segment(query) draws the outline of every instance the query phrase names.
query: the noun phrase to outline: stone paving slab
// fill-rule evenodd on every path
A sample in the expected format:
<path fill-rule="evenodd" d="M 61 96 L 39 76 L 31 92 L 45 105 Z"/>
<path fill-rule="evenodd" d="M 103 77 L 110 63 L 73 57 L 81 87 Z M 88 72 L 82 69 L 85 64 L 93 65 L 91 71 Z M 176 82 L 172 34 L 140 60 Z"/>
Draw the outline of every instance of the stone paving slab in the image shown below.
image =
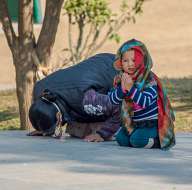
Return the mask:
<path fill-rule="evenodd" d="M 159 190 L 175 190 L 192 189 L 192 133 L 181 133 L 177 134 L 177 145 L 169 151 L 141 149 L 127 148 L 117 146 L 116 142 L 93 143 L 89 143 L 76 139 L 70 139 L 60 140 L 44 137 L 27 137 L 25 131 L 2 131 L 0 134 L 0 190 L 81 190 L 133 190 L 137 189 L 142 190 L 146 190 L 152 189 Z"/>

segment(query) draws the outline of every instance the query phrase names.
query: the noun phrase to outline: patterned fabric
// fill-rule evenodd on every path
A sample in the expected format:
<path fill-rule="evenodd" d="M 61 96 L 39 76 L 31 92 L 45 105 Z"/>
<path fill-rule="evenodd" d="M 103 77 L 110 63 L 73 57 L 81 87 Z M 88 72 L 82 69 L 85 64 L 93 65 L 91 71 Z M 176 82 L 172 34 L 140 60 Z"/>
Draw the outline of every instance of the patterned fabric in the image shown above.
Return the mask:
<path fill-rule="evenodd" d="M 157 99 L 157 85 L 155 82 L 155 84 L 149 87 L 144 89 L 142 92 L 140 91 L 136 88 L 134 86 L 126 93 L 123 92 L 120 85 L 115 89 L 110 92 L 109 95 L 112 103 L 117 104 L 121 104 L 122 101 L 124 97 L 128 97 L 133 100 L 132 110 L 133 114 L 132 116 L 131 114 L 131 119 L 136 122 L 136 121 L 145 120 L 157 119 L 158 114 Z"/>
<path fill-rule="evenodd" d="M 99 116 L 104 115 L 108 117 L 109 116 L 110 116 L 115 106 L 112 104 L 111 103 L 108 96 L 104 94 L 101 94 L 92 89 L 91 89 L 86 92 L 85 93 L 83 100 L 83 108 L 85 112 L 89 115 L 94 117 L 95 116 Z"/>
<path fill-rule="evenodd" d="M 118 66 L 121 65 L 121 60 L 123 53 L 124 53 L 130 49 L 134 49 L 136 47 L 140 47 L 142 50 L 144 57 L 144 71 L 140 73 L 139 74 L 135 82 L 134 81 L 134 86 L 138 91 L 142 92 L 146 87 L 150 87 L 151 85 L 151 81 L 155 80 L 157 84 L 158 98 L 157 96 L 158 114 L 158 131 L 159 135 L 160 145 L 162 149 L 167 149 L 171 147 L 176 144 L 175 143 L 174 127 L 173 123 L 175 119 L 174 116 L 173 111 L 166 93 L 159 79 L 158 78 L 151 70 L 153 63 L 150 54 L 149 54 L 147 49 L 143 43 L 134 39 L 124 43 L 119 49 L 117 53 L 116 58 L 114 63 L 114 67 L 118 70 L 119 70 L 123 69 L 122 68 Z M 129 133 L 133 132 L 134 128 L 133 122 L 131 120 L 130 116 L 134 115 L 133 114 L 133 100 L 132 100 L 128 97 L 123 99 L 122 103 L 122 107 L 121 114 L 123 126 L 127 129 Z M 114 87 L 117 88 L 121 81 L 121 77 L 122 73 L 121 71 L 120 74 L 114 78 Z"/>
<path fill-rule="evenodd" d="M 154 74 L 154 78 L 156 79 L 158 88 L 158 115 L 158 121 L 159 137 L 161 145 L 161 148 L 166 149 L 167 149 L 175 145 L 175 139 L 174 128 L 174 124 L 175 118 L 174 113 L 169 100 L 166 93 L 165 89 L 163 88 L 161 83 L 158 77 Z"/>
<path fill-rule="evenodd" d="M 120 118 L 120 106 L 118 105 L 113 105 L 110 100 L 108 95 L 103 94 L 99 93 L 92 89 L 91 89 L 86 92 L 85 93 L 83 100 L 83 108 L 85 112 L 90 116 L 88 117 L 99 117 L 101 120 L 102 116 L 104 118 L 103 122 L 97 122 L 97 126 L 100 128 L 97 130 L 96 129 L 96 133 L 100 134 L 100 136 L 106 140 L 109 140 L 119 128 L 121 119 Z"/>

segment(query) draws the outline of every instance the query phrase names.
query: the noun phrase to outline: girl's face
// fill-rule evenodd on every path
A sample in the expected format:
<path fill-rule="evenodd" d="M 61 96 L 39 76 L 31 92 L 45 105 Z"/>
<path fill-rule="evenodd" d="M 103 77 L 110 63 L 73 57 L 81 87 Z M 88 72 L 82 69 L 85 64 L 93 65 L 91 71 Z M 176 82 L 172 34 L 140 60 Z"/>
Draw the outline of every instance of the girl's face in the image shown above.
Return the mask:
<path fill-rule="evenodd" d="M 125 52 L 122 57 L 122 65 L 123 71 L 129 74 L 130 75 L 134 75 L 135 71 L 136 73 L 135 58 L 135 54 L 134 50 L 129 50 Z"/>

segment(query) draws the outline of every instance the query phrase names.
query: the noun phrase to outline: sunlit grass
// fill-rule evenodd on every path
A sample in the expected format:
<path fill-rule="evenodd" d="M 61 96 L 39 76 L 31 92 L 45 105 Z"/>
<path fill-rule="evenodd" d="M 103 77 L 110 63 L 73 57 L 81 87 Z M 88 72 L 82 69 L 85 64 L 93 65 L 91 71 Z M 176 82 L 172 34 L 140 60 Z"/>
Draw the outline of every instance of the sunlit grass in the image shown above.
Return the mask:
<path fill-rule="evenodd" d="M 0 130 L 12 130 L 19 129 L 20 125 L 19 119 L 18 106 L 17 102 L 16 95 L 15 91 L 2 91 L 4 92 L 0 92 Z"/>
<path fill-rule="evenodd" d="M 190 78 L 174 79 L 170 79 L 166 78 L 162 79 L 162 81 L 164 85 L 165 86 L 175 112 L 176 117 L 175 126 L 176 131 L 191 131 L 192 133 L 192 77 L 188 77 Z"/>
<path fill-rule="evenodd" d="M 176 117 L 175 126 L 176 131 L 191 131 L 192 133 L 192 76 L 191 78 L 173 79 L 163 78 L 162 81 L 167 90 L 168 95 L 169 95 L 173 108 L 174 108 Z M 0 92 L 0 130 L 6 130 L 19 129 L 20 124 L 19 120 L 18 107 L 15 91 L 6 91 L 4 92 Z"/>

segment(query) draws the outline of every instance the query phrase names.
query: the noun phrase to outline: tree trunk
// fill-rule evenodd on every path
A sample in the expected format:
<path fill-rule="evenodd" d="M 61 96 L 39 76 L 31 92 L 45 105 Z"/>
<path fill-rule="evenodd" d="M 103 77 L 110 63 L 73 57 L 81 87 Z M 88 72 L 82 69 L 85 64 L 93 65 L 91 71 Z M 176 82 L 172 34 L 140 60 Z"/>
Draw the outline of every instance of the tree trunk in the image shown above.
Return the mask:
<path fill-rule="evenodd" d="M 46 0 L 46 6 L 45 15 L 42 28 L 37 42 L 36 42 L 33 30 L 33 0 L 19 0 L 19 10 L 18 31 L 17 36 L 13 28 L 11 19 L 9 15 L 7 4 L 7 0 L 0 0 L 0 18 L 7 41 L 12 53 L 13 57 L 13 61 L 15 66 L 16 76 L 16 88 L 18 101 L 19 105 L 19 109 L 21 125 L 21 129 L 25 129 L 30 127 L 30 123 L 28 117 L 28 113 L 32 98 L 32 93 L 33 89 L 36 79 L 36 72 L 40 64 L 48 65 L 56 34 L 60 16 L 60 14 L 64 0 Z"/>
<path fill-rule="evenodd" d="M 32 51 L 26 51 L 26 49 L 25 48 L 21 48 L 23 49 L 19 52 L 19 56 L 14 56 L 13 60 L 14 60 L 15 69 L 16 73 L 16 87 L 17 97 L 19 105 L 20 122 L 20 129 L 30 129 L 31 125 L 29 121 L 28 114 L 29 109 L 31 104 L 32 98 L 32 93 L 33 89 L 36 79 L 36 74 L 35 76 L 36 69 L 34 66 L 32 58 Z"/>

